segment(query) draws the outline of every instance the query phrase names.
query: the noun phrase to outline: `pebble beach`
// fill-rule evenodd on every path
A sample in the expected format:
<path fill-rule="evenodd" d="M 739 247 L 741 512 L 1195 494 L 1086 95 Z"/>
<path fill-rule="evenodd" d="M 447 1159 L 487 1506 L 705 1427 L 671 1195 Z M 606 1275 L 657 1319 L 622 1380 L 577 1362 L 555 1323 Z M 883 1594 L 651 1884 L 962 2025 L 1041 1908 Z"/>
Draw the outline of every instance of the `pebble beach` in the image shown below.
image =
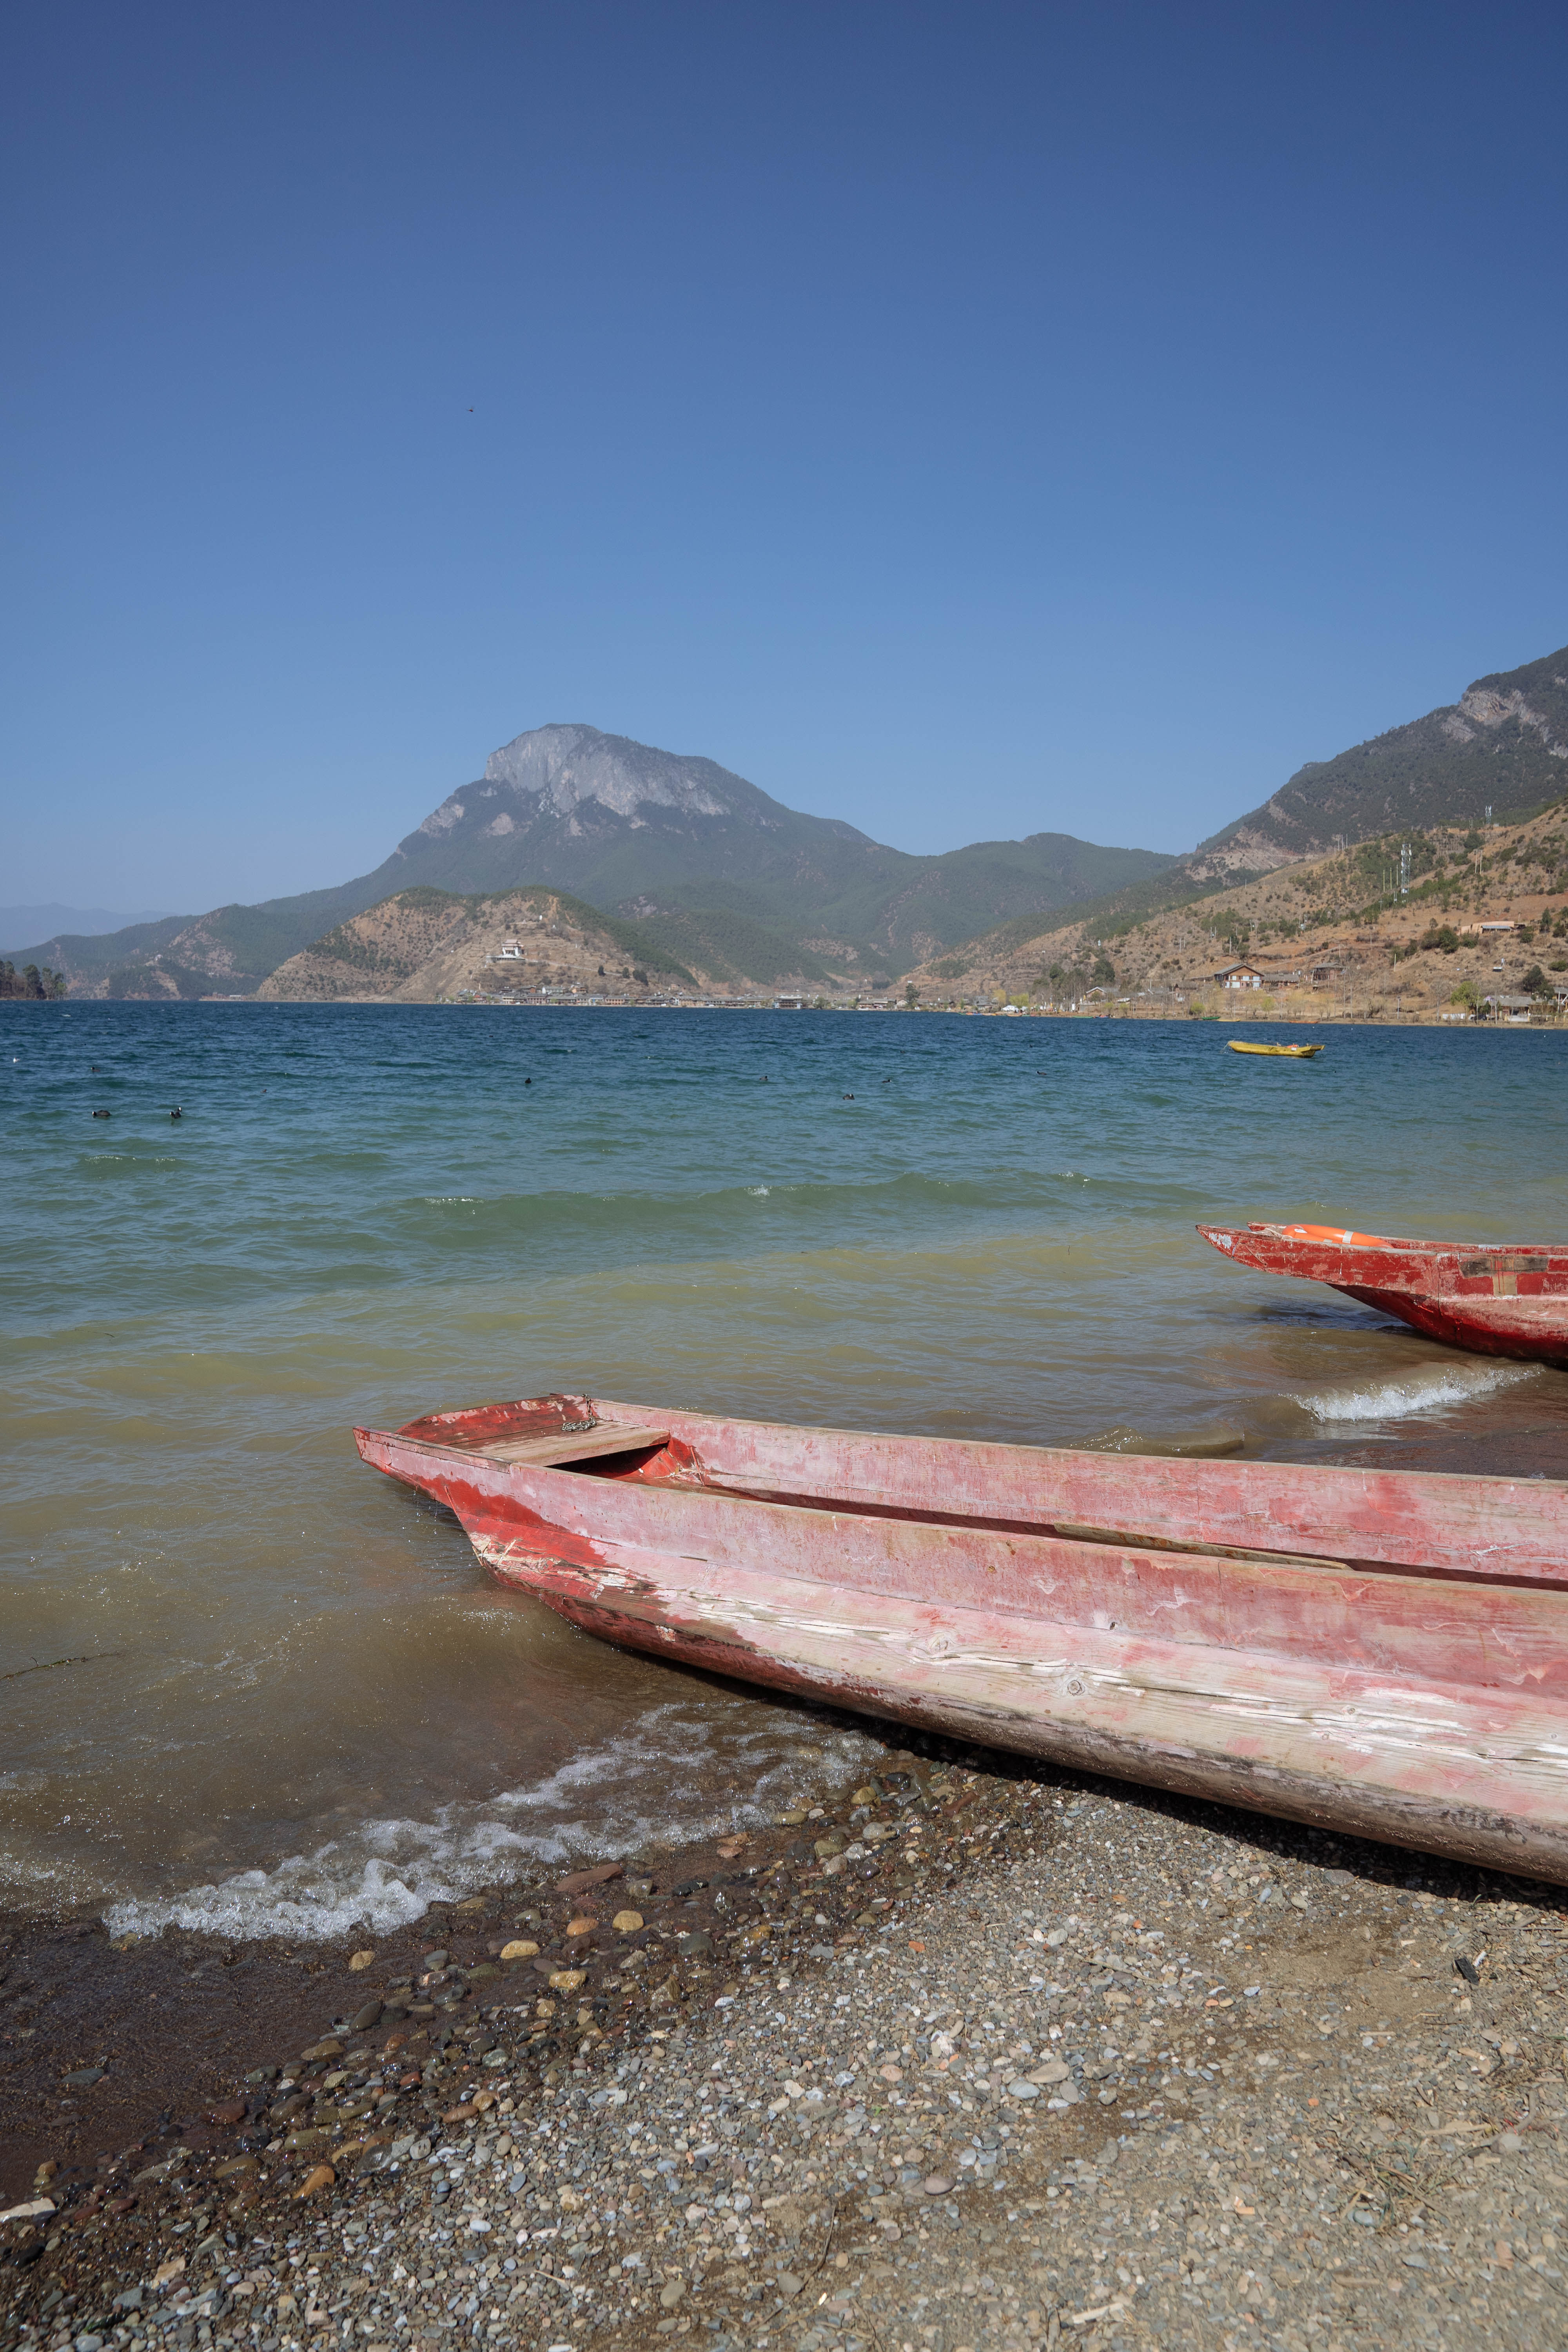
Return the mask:
<path fill-rule="evenodd" d="M 877 1773 L 754 1833 L 477 1895 L 379 1945 L 255 1957 L 257 1992 L 231 2000 L 221 2049 L 142 2095 L 167 2099 L 131 2145 L 95 2146 L 116 2076 L 58 2043 L 39 2058 L 28 2121 L 43 2154 L 1 2223 L 0 2344 L 56 2352 L 305 2352 L 305 2347 L 639 2347 L 688 2340 L 712 2352 L 960 2352 L 1070 2342 L 1106 2347 L 1561 2346 L 1566 2333 L 1568 1927 L 1562 1893 L 1245 1814 L 934 1744 L 889 1751 Z M 118 1952 L 90 1922 L 61 1922 L 7 1950 L 7 1994 L 52 1933 L 111 1985 L 137 1968 L 200 1986 L 223 1957 L 173 1931 Z M 268 1969 L 291 1986 L 292 2023 L 280 2025 Z"/>

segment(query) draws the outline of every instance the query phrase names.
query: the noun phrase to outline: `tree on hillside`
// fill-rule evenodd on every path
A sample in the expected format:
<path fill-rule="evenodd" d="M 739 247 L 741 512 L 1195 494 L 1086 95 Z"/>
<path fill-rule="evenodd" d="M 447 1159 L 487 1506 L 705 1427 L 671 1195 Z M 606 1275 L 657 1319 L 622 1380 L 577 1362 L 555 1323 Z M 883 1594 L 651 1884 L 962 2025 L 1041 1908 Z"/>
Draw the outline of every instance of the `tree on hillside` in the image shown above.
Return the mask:
<path fill-rule="evenodd" d="M 69 984 L 65 977 L 46 966 L 41 968 L 29 962 L 19 974 L 8 960 L 0 961 L 0 998 L 23 999 L 36 1001 L 57 1000 L 66 997 Z"/>

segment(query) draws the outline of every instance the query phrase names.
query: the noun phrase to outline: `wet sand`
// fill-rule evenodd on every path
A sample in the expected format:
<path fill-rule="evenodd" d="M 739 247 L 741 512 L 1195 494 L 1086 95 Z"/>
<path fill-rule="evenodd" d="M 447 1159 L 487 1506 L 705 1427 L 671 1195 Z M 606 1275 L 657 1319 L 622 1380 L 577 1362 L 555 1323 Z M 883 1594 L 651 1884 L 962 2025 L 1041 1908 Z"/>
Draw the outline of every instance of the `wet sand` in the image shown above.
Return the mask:
<path fill-rule="evenodd" d="M 289 2347 L 321 2342 L 640 2346 L 696 2332 L 705 2345 L 952 2351 L 1091 2338 L 1112 2345 L 1560 2344 L 1568 2180 L 1564 1895 L 1275 1822 L 930 1741 L 888 1754 L 876 1778 L 836 1791 L 816 1818 L 625 1864 L 616 1877 L 498 1888 L 372 1946 L 242 1951 L 174 1932 L 120 1951 L 88 1922 L 14 1933 L 5 1955 L 8 2068 L 0 2112 L 8 2199 L 53 2208 L 3 2225 L 0 2343 Z M 96 2084 L 61 2078 L 107 2057 Z"/>
<path fill-rule="evenodd" d="M 741 1920 L 759 1918 L 758 1885 L 802 1867 L 827 1821 L 847 1810 L 841 1790 L 826 1810 L 746 1835 L 656 1852 L 613 1866 L 614 1909 L 640 1906 L 648 1927 L 629 1937 L 611 1930 L 604 1895 L 574 1901 L 557 1891 L 559 1871 L 501 1885 L 455 1905 L 437 1905 L 414 1925 L 381 1937 L 362 1930 L 335 1945 L 242 1944 L 169 1927 L 156 1937 L 111 1940 L 100 1919 L 11 1918 L 0 1929 L 5 2071 L 0 2081 L 0 2199 L 9 2205 L 29 2189 L 37 2163 L 57 2162 L 61 2181 L 89 2178 L 104 2155 L 169 2141 L 217 2158 L 258 2144 L 254 2119 L 215 2128 L 206 2110 L 242 2090 L 259 2114 L 268 2101 L 246 2074 L 279 2066 L 392 1986 L 426 1974 L 426 1955 L 445 1948 L 454 1974 L 389 2026 L 422 2065 L 486 2009 L 538 1997 L 548 1975 L 569 1965 L 585 1973 L 573 2012 L 544 2022 L 534 2055 L 543 2064 L 582 2039 L 572 2020 L 584 2002 L 603 2012 L 600 2030 L 619 2036 L 649 1997 L 645 1962 L 625 1967 L 633 1953 L 658 1949 L 671 1927 L 730 1943 Z M 914 1894 L 920 1865 L 873 1864 L 868 1902 L 906 1902 Z M 991 1759 L 989 1811 L 1027 1776 L 1024 1759 Z M 866 1891 L 847 1866 L 822 1884 L 837 1903 Z M 710 1951 L 693 1965 L 689 1992 L 700 1998 L 721 1963 Z M 922 1780 L 943 1748 L 934 1740 L 902 1768 Z M 589 1933 L 567 1937 L 569 1916 L 598 1914 Z M 511 1942 L 534 1942 L 541 1956 L 500 1959 Z M 350 1965 L 369 1948 L 373 1965 Z"/>

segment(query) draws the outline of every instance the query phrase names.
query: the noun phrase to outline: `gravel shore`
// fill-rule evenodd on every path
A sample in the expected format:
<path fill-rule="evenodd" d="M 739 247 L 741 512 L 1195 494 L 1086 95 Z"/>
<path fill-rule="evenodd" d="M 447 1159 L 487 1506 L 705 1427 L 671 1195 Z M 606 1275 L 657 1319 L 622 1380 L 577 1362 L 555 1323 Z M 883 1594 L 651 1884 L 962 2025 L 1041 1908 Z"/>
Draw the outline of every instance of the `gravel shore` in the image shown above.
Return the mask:
<path fill-rule="evenodd" d="M 0 2347 L 640 2347 L 688 2339 L 714 2352 L 949 2352 L 1069 2341 L 1105 2347 L 1561 2347 L 1568 2337 L 1564 1895 L 1277 1822 L 931 1746 L 769 1832 L 474 1898 L 383 1946 L 325 1954 L 313 2037 L 274 2051 L 135 2147 L 44 2164 L 1 2232 Z"/>

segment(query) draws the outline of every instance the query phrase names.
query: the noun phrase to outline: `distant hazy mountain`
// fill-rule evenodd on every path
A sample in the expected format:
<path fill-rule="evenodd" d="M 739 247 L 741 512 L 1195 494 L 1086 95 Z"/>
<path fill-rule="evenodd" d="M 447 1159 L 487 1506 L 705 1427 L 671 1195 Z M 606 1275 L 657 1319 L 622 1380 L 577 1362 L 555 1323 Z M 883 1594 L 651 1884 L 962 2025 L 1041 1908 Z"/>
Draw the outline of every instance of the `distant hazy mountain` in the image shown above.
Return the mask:
<path fill-rule="evenodd" d="M 161 920 L 162 910 L 114 911 L 100 908 L 82 908 L 47 903 L 39 905 L 0 907 L 0 940 L 40 939 L 45 933 L 60 932 L 91 935 L 110 933 L 132 926 Z M 0 954 L 11 951 L 0 947 Z"/>
<path fill-rule="evenodd" d="M 144 999 L 197 997 L 210 993 L 251 994 L 264 977 L 300 948 L 372 901 L 352 886 L 253 906 L 231 905 L 197 917 L 174 916 L 99 936 L 58 931 L 35 946 L 9 951 L 12 961 L 35 960 L 66 974 L 75 994 Z"/>
<path fill-rule="evenodd" d="M 492 755 L 481 778 L 454 793 L 374 871 L 335 889 L 237 907 L 95 939 L 56 932 L 27 953 L 66 971 L 79 992 L 135 996 L 249 992 L 285 961 L 349 919 L 414 885 L 468 895 L 546 884 L 637 925 L 678 963 L 765 982 L 784 974 L 892 974 L 1007 917 L 1062 908 L 1163 872 L 1174 861 L 1153 852 L 1101 847 L 1057 833 L 976 845 L 938 856 L 916 856 L 879 845 L 844 822 L 798 814 L 709 760 L 672 754 L 584 726 L 549 726 L 521 735 Z"/>
<path fill-rule="evenodd" d="M 1331 849 L 1339 835 L 1352 843 L 1412 826 L 1454 822 L 1480 823 L 1489 805 L 1500 824 L 1568 791 L 1568 647 L 1510 672 L 1486 676 L 1471 684 L 1458 700 L 1323 761 L 1305 764 L 1269 800 L 1199 846 L 1197 867 L 1263 870 Z"/>

